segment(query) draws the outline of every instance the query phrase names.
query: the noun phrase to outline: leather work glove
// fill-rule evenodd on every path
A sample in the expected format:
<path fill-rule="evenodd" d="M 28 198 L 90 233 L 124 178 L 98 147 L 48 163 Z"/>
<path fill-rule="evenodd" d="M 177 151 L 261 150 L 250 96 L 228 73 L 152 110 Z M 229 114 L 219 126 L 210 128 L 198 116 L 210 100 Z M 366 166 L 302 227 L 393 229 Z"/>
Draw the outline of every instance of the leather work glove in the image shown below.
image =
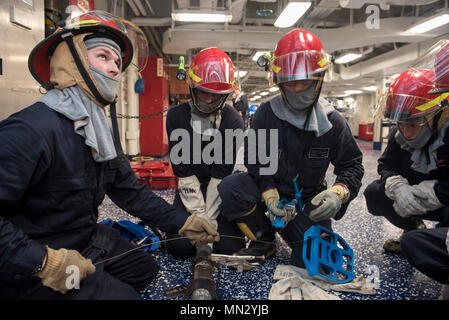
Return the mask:
<path fill-rule="evenodd" d="M 187 219 L 185 223 L 178 233 L 179 235 L 186 236 L 192 245 L 198 247 L 210 243 L 217 242 L 220 238 L 218 233 L 206 220 L 195 215 L 191 215 Z"/>
<path fill-rule="evenodd" d="M 288 222 L 290 217 L 288 217 L 288 214 L 285 209 L 280 209 L 279 207 L 280 197 L 277 189 L 276 188 L 272 188 L 267 190 L 262 193 L 262 197 L 266 205 L 267 209 L 268 212 L 270 216 L 270 220 L 273 221 L 276 216 L 281 217 L 284 221 Z"/>
<path fill-rule="evenodd" d="M 426 213 L 426 209 L 422 203 L 419 197 L 416 196 L 416 186 L 411 186 L 405 178 L 399 175 L 387 177 L 385 184 L 385 192 L 386 196 L 392 200 L 394 200 L 393 207 L 396 212 L 400 216 L 404 218 L 414 215 L 420 215 Z"/>
<path fill-rule="evenodd" d="M 350 196 L 349 191 L 345 185 L 339 184 L 335 184 L 330 188 L 319 193 L 311 200 L 311 204 L 318 207 L 311 211 L 309 215 L 310 219 L 317 222 L 330 219 L 334 217 L 340 209 L 342 204 L 347 202 Z"/>
<path fill-rule="evenodd" d="M 89 275 L 94 273 L 96 269 L 91 260 L 84 258 L 77 250 L 68 250 L 63 248 L 56 250 L 46 246 L 47 252 L 47 258 L 43 269 L 35 275 L 41 278 L 43 285 L 51 288 L 54 290 L 64 294 L 74 287 L 70 285 L 67 282 L 70 272 L 66 269 L 72 265 L 78 267 L 79 273 L 79 281 L 80 281 Z"/>
<path fill-rule="evenodd" d="M 431 211 L 439 209 L 444 206 L 439 200 L 435 193 L 434 189 L 435 183 L 436 185 L 437 180 L 425 180 L 418 184 L 419 185 L 414 185 L 413 194 L 420 200 L 421 204 L 425 207 L 426 211 Z"/>

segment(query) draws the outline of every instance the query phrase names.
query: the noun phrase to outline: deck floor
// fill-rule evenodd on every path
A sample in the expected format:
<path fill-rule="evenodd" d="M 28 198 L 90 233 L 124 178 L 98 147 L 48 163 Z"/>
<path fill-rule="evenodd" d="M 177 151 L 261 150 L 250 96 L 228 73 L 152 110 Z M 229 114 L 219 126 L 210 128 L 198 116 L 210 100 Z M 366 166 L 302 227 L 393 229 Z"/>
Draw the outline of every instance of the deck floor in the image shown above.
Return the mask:
<path fill-rule="evenodd" d="M 382 246 L 386 239 L 400 237 L 401 230 L 391 225 L 386 219 L 373 216 L 367 212 L 363 191 L 370 182 L 378 178 L 377 169 L 377 160 L 382 152 L 372 149 L 372 142 L 357 140 L 363 154 L 363 163 L 365 170 L 362 186 L 357 198 L 352 201 L 347 212 L 341 220 L 333 222 L 333 230 L 344 238 L 354 251 L 354 267 L 355 275 L 361 275 L 369 279 L 374 277 L 378 274 L 379 285 L 376 295 L 372 296 L 346 293 L 334 293 L 344 300 L 428 300 L 437 299 L 440 293 L 441 285 L 413 268 L 404 258 L 399 255 L 385 253 Z M 247 272 L 239 273 L 229 267 L 217 267 L 214 275 L 220 300 L 266 300 L 273 284 L 273 274 L 277 264 L 289 264 L 290 248 L 277 236 L 277 251 L 275 257 L 266 260 L 261 267 Z M 149 300 L 167 300 L 165 290 L 179 286 L 188 284 L 192 277 L 192 259 L 182 260 L 174 258 L 164 252 L 158 252 L 153 254 L 160 266 L 160 272 L 142 297 Z M 110 218 L 114 220 L 127 219 L 133 221 L 138 221 L 114 205 L 107 197 L 99 209 L 100 213 L 99 220 Z M 174 190 L 155 190 L 155 192 L 171 203 L 174 197 Z M 334 179 L 331 166 L 326 177 L 328 183 L 332 183 Z M 432 227 L 435 223 L 426 221 L 427 227 Z M 173 299 L 184 299 L 181 297 Z"/>

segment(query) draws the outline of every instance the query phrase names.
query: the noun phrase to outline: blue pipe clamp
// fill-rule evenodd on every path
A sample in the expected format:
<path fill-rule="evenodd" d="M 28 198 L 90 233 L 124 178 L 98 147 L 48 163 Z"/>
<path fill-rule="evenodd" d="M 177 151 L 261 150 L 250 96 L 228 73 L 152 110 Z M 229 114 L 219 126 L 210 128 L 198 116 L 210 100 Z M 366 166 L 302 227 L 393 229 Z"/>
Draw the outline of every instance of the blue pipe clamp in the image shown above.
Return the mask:
<path fill-rule="evenodd" d="M 303 211 L 303 206 L 301 200 L 301 194 L 298 187 L 297 182 L 297 177 L 296 177 L 292 179 L 295 191 L 295 197 L 293 200 L 289 201 L 286 199 L 282 199 L 278 204 L 278 208 L 280 209 L 284 209 L 284 208 L 289 211 L 294 211 L 298 210 L 299 213 Z M 284 228 L 287 224 L 287 222 L 283 221 L 281 217 L 277 216 L 276 216 L 272 222 L 272 226 L 276 228 L 280 229 Z"/>
<path fill-rule="evenodd" d="M 343 238 L 337 234 L 319 225 L 314 225 L 307 230 L 304 236 L 303 249 L 303 260 L 310 276 L 317 275 L 323 277 L 336 283 L 345 283 L 354 279 L 353 251 Z"/>

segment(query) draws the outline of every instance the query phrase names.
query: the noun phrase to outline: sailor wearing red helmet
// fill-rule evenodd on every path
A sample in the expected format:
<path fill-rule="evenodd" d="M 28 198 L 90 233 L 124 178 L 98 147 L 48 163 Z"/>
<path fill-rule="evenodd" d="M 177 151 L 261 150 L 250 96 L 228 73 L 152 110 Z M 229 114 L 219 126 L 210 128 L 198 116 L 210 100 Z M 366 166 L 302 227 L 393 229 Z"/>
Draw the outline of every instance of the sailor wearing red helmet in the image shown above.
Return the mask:
<path fill-rule="evenodd" d="M 447 107 L 443 107 L 448 94 L 429 94 L 434 87 L 435 74 L 433 70 L 410 68 L 399 76 L 389 87 L 379 106 L 386 117 L 398 124 L 389 135 L 387 147 L 378 161 L 378 171 L 381 177 L 369 185 L 364 192 L 368 209 L 371 214 L 387 218 L 393 225 L 404 230 L 403 236 L 411 230 L 426 228 L 422 219 L 438 221 L 440 226 L 447 226 L 449 222 L 449 213 L 444 203 L 448 203 L 447 189 L 449 174 L 447 131 L 449 115 Z M 401 253 L 401 240 L 389 239 L 384 243 L 384 249 L 391 252 Z"/>
<path fill-rule="evenodd" d="M 449 115 L 448 107 L 449 87 L 449 40 L 440 40 L 411 68 L 411 72 L 416 76 L 414 80 L 406 83 L 407 87 L 418 81 L 420 89 L 429 91 L 419 93 L 426 98 L 418 104 L 410 114 L 417 116 L 421 113 L 427 111 L 425 125 L 418 127 L 410 123 L 409 127 L 406 122 L 398 122 L 400 132 L 404 132 L 404 138 L 413 141 L 418 140 L 422 133 L 430 130 L 431 134 L 429 141 L 422 149 L 426 154 L 426 164 L 429 164 L 428 173 L 420 176 L 421 181 L 414 178 L 418 174 L 413 171 L 413 176 L 404 175 L 410 185 L 405 184 L 395 186 L 408 191 L 411 203 L 419 202 L 419 206 L 413 205 L 418 210 L 402 209 L 398 206 L 398 214 L 406 213 L 406 218 L 417 219 L 433 220 L 438 222 L 434 228 L 412 230 L 403 234 L 400 240 L 400 252 L 413 266 L 426 275 L 442 284 L 440 299 L 449 300 L 449 210 L 447 209 L 449 184 L 448 157 L 449 148 L 447 147 L 448 135 L 447 131 Z M 416 151 L 411 151 L 412 158 L 414 158 Z M 415 168 L 419 168 L 415 164 L 411 165 Z M 404 157 L 398 154 L 399 159 Z M 421 169 L 427 167 L 421 165 Z M 417 122 L 416 118 L 413 122 Z"/>
<path fill-rule="evenodd" d="M 250 161 L 251 155 L 245 154 L 245 162 L 248 172 L 227 177 L 220 184 L 219 189 L 223 204 L 222 214 L 226 216 L 228 220 L 235 221 L 245 235 L 252 240 L 248 248 L 240 250 L 237 254 L 247 255 L 270 256 L 275 252 L 275 232 L 265 214 L 267 210 L 271 219 L 279 218 L 288 224 L 279 232 L 292 247 L 292 262 L 296 265 L 304 267 L 302 256 L 302 241 L 306 230 L 316 223 L 331 229 L 331 219 L 341 219 L 349 204 L 357 196 L 364 171 L 362 165 L 362 155 L 344 118 L 325 100 L 320 97 L 324 76 L 330 64 L 329 56 L 325 52 L 319 39 L 313 33 L 303 30 L 295 29 L 283 36 L 277 44 L 270 68 L 270 83 L 279 87 L 281 94 L 262 104 L 255 114 L 250 127 L 257 132 L 269 129 L 277 131 L 277 142 L 278 163 L 277 170 L 272 174 L 262 174 L 260 169 L 265 166 L 257 160 L 255 164 Z M 292 181 L 295 177 L 302 194 L 302 201 L 305 205 L 305 214 L 292 214 L 284 208 L 279 208 L 280 201 L 284 199 L 289 201 L 295 198 L 295 189 Z M 330 188 L 326 187 L 325 174 L 331 162 L 335 168 L 336 179 Z M 270 139 L 262 141 L 258 139 L 257 143 L 258 153 L 263 144 L 265 150 L 271 150 Z M 248 138 L 248 146 L 252 143 Z"/>
<path fill-rule="evenodd" d="M 226 130 L 239 130 L 243 133 L 243 120 L 234 108 L 225 103 L 235 90 L 234 67 L 232 61 L 226 53 L 215 47 L 202 49 L 194 58 L 189 68 L 187 80 L 190 90 L 190 101 L 177 105 L 168 111 L 166 121 L 166 128 L 169 139 L 170 158 L 174 172 L 178 179 L 178 190 L 173 204 L 185 209 L 193 216 L 203 217 L 221 234 L 237 237 L 224 237 L 213 244 L 213 251 L 217 253 L 231 254 L 246 245 L 236 226 L 219 215 L 221 200 L 218 194 L 217 187 L 223 178 L 231 174 L 234 168 L 238 148 L 237 141 L 226 141 Z M 167 242 L 167 248 L 175 257 L 184 258 L 194 256 L 197 249 L 184 239 Z M 175 239 L 180 236 L 174 234 L 168 234 L 168 238 Z M 212 159 L 206 159 L 210 154 Z M 212 153 L 210 147 L 214 145 Z"/>
<path fill-rule="evenodd" d="M 48 92 L 34 104 L 0 122 L 0 248 L 0 299 L 140 299 L 139 291 L 143 290 L 154 278 L 159 268 L 154 258 L 142 251 L 132 251 L 118 259 L 111 259 L 136 247 L 121 237 L 114 229 L 97 223 L 99 206 L 107 194 L 116 205 L 152 226 L 171 233 L 180 230 L 195 243 L 213 242 L 218 234 L 204 219 L 189 216 L 185 211 L 170 205 L 138 182 L 120 146 L 115 110 L 121 72 L 130 64 L 133 56 L 133 44 L 127 36 L 128 32 L 134 32 L 134 38 L 145 37 L 141 31 L 126 21 L 101 11 L 91 11 L 69 21 L 68 25 L 37 44 L 29 56 L 29 68 L 33 76 Z M 110 105 L 112 123 L 110 129 L 104 109 Z"/>

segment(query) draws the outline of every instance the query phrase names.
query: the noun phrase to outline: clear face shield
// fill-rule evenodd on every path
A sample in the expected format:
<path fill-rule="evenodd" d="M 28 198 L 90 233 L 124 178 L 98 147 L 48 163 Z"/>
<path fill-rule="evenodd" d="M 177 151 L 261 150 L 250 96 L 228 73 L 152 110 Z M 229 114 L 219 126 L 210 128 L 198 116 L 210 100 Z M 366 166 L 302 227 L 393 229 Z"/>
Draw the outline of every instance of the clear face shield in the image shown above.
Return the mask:
<path fill-rule="evenodd" d="M 330 56 L 324 52 L 320 51 L 302 51 L 300 52 L 293 52 L 278 57 L 274 57 L 271 64 L 270 73 L 270 86 L 274 85 L 278 85 L 282 83 L 297 80 L 324 80 L 324 75 L 330 64 Z"/>
<path fill-rule="evenodd" d="M 189 69 L 187 73 L 188 74 L 187 81 L 190 87 L 191 96 L 195 107 L 203 114 L 210 114 L 223 107 L 227 97 L 235 90 L 234 68 L 232 64 L 225 59 L 206 60 L 199 64 L 193 64 Z"/>
<path fill-rule="evenodd" d="M 430 99 L 427 99 L 409 95 L 388 93 L 381 96 L 376 110 L 376 114 L 383 114 L 384 116 L 397 124 L 400 135 L 400 140 L 404 144 L 413 149 L 418 149 L 424 146 L 431 136 L 431 132 L 429 124 L 436 114 L 433 109 L 430 111 L 423 110 L 429 105 Z"/>
<path fill-rule="evenodd" d="M 424 81 L 429 81 L 434 83 L 434 88 L 428 93 L 432 94 L 436 94 L 449 93 L 449 40 L 441 40 L 433 46 L 419 59 L 410 67 L 410 69 L 417 70 L 431 70 L 434 72 L 434 76 L 430 78 L 426 78 L 423 74 Z"/>
<path fill-rule="evenodd" d="M 300 52 L 294 52 L 277 57 L 273 59 L 270 70 L 270 85 L 277 84 L 280 88 L 284 99 L 291 108 L 295 110 L 304 110 L 310 107 L 316 100 L 319 94 L 326 70 L 330 67 L 330 56 L 324 52 L 320 51 L 302 51 Z"/>
<path fill-rule="evenodd" d="M 72 30 L 82 30 L 83 28 L 104 26 L 116 29 L 125 35 L 130 41 L 133 47 L 134 55 L 133 57 L 128 56 L 127 48 L 122 48 L 123 59 L 125 60 L 125 67 L 130 63 L 136 67 L 138 72 L 140 72 L 145 68 L 149 54 L 149 50 L 147 38 L 141 29 L 136 25 L 130 21 L 124 19 L 113 15 L 107 12 L 99 10 L 95 10 L 80 14 L 76 14 L 66 21 L 66 25 L 63 29 Z M 112 31 L 114 29 L 108 29 Z"/>
<path fill-rule="evenodd" d="M 204 91 L 217 94 L 224 94 L 231 93 L 234 89 L 234 67 L 224 60 L 221 61 L 210 61 L 200 64 L 195 65 L 188 70 L 188 76 L 187 80 L 189 85 L 193 88 L 200 87 Z"/>

